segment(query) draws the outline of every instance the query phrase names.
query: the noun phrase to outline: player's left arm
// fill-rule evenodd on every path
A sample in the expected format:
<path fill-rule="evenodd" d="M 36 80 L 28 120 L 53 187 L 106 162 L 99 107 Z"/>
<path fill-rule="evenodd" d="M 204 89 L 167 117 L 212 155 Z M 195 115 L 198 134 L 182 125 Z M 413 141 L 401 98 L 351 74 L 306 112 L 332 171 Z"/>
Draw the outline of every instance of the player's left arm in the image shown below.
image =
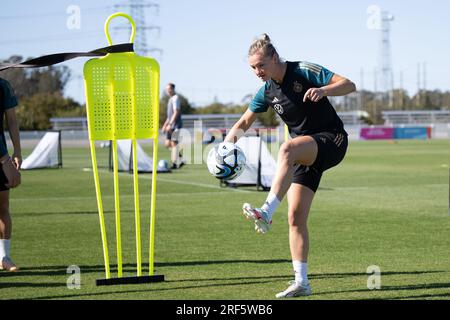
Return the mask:
<path fill-rule="evenodd" d="M 346 95 L 356 90 L 356 86 L 353 82 L 348 79 L 337 74 L 333 74 L 328 84 L 324 86 L 317 88 L 312 88 L 308 89 L 304 96 L 303 100 L 304 102 L 308 99 L 314 102 L 317 102 L 325 96 L 341 96 Z"/>
<path fill-rule="evenodd" d="M 5 111 L 6 119 L 10 136 L 14 150 L 12 157 L 12 160 L 17 170 L 19 170 L 21 166 L 22 162 L 21 147 L 20 139 L 19 126 L 15 111 L 15 108 L 10 108 Z"/>

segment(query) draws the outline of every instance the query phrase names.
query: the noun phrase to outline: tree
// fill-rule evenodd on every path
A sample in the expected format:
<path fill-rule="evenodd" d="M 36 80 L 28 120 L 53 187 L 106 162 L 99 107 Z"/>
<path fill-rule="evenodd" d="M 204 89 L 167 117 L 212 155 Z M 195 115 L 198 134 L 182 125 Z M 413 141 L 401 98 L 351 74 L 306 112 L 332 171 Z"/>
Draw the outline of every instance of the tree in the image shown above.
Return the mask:
<path fill-rule="evenodd" d="M 198 114 L 237 114 L 241 113 L 245 110 L 245 106 L 241 105 L 228 104 L 224 104 L 219 102 L 214 102 L 211 104 L 203 107 L 197 108 L 195 109 L 195 113 Z"/>
<path fill-rule="evenodd" d="M 10 82 L 19 101 L 19 105 L 17 109 L 18 120 L 22 130 L 45 130 L 51 128 L 49 119 L 53 117 L 64 116 L 81 116 L 85 115 L 85 109 L 78 103 L 72 99 L 63 97 L 64 89 L 71 76 L 70 70 L 64 66 L 52 66 L 48 67 L 35 69 L 25 69 L 13 68 L 2 72 L 1 76 Z M 12 56 L 4 62 L 11 63 L 17 63 L 23 60 L 21 56 Z"/>
<path fill-rule="evenodd" d="M 65 66 L 50 66 L 50 67 L 31 69 L 14 68 L 6 70 L 1 73 L 1 77 L 9 81 L 14 88 L 16 96 L 20 99 L 32 96 L 38 93 L 58 93 L 63 96 L 64 88 L 70 79 L 71 75 L 70 69 Z M 24 60 L 19 56 L 13 56 L 3 62 L 8 63 L 16 63 Z"/>
<path fill-rule="evenodd" d="M 82 116 L 86 115 L 85 108 L 81 107 L 77 102 L 70 98 L 64 98 L 58 93 L 47 93 L 38 93 L 30 97 L 26 97 L 22 98 L 16 112 L 21 130 L 46 130 L 51 128 L 50 118 L 55 117 Z"/>

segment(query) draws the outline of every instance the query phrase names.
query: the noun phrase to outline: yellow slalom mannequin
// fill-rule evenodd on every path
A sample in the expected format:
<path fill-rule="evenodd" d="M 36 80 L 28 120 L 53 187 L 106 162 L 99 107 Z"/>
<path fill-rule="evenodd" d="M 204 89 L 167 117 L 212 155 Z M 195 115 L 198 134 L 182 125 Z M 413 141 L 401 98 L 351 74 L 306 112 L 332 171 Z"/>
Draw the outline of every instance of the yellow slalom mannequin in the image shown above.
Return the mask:
<path fill-rule="evenodd" d="M 113 151 L 115 211 L 118 278 L 122 278 L 122 259 L 118 167 L 117 140 L 122 139 L 131 139 L 132 143 L 134 183 L 137 277 L 142 277 L 142 268 L 141 237 L 138 177 L 136 139 L 153 139 L 153 168 L 151 198 L 149 277 L 154 275 L 153 263 L 155 221 L 156 183 L 158 148 L 159 102 L 159 65 L 155 59 L 139 56 L 132 52 L 108 54 L 101 58 L 89 60 L 84 67 L 88 124 L 91 153 L 100 223 L 105 265 L 106 279 L 111 279 L 107 240 L 95 149 L 95 141 L 102 140 L 112 140 Z M 112 44 L 108 28 L 110 21 L 116 17 L 125 17 L 132 26 L 130 42 L 134 41 L 136 27 L 131 17 L 123 13 L 115 13 L 108 18 L 105 24 L 105 31 L 109 44 Z M 150 282 L 150 281 L 119 282 L 112 283 L 129 283 Z"/>

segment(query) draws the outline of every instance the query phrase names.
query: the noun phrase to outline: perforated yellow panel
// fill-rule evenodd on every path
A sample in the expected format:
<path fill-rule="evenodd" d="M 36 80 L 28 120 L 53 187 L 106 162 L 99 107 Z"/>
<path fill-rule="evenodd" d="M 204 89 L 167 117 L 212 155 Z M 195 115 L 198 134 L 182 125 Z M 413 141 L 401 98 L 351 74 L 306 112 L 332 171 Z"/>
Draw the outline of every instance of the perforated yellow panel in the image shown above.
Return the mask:
<path fill-rule="evenodd" d="M 84 70 L 89 136 L 90 140 L 144 139 L 157 137 L 158 133 L 159 97 L 159 65 L 155 59 L 139 56 L 134 53 L 113 53 L 101 58 L 92 59 L 85 63 Z"/>

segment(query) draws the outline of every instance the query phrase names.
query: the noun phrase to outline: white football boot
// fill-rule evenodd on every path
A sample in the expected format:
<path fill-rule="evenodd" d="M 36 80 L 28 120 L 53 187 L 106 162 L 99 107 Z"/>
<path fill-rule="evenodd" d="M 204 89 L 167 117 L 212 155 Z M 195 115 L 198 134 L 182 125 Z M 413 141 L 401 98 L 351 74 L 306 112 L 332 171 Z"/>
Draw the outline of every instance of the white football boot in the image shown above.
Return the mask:
<path fill-rule="evenodd" d="M 17 272 L 19 269 L 14 263 L 11 259 L 10 257 L 6 256 L 4 257 L 3 258 L 1 262 L 0 260 L 0 270 L 4 270 L 12 272 Z"/>
<path fill-rule="evenodd" d="M 276 298 L 286 298 L 302 296 L 308 296 L 312 294 L 312 292 L 311 288 L 309 284 L 303 285 L 295 281 L 290 281 L 289 283 L 290 285 L 286 290 L 277 294 L 276 293 Z"/>
<path fill-rule="evenodd" d="M 265 211 L 259 208 L 253 208 L 250 204 L 246 203 L 244 203 L 243 208 L 243 212 L 244 216 L 248 219 L 252 219 L 254 221 L 255 225 L 255 230 L 259 233 L 265 233 L 269 231 L 272 225 L 272 221 L 269 216 L 269 214 Z"/>

